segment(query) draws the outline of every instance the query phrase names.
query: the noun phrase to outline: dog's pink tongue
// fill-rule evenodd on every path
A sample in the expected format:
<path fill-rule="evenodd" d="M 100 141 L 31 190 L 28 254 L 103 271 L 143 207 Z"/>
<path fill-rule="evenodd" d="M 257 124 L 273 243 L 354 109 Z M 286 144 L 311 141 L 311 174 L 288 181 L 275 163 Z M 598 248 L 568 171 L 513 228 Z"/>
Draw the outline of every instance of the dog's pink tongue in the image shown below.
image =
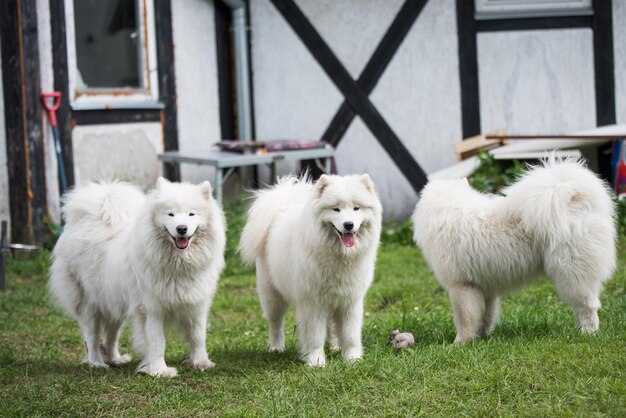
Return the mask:
<path fill-rule="evenodd" d="M 344 245 L 345 246 L 349 248 L 350 247 L 354 246 L 356 242 L 356 237 L 354 233 L 342 233 L 341 235 L 341 239 Z"/>
<path fill-rule="evenodd" d="M 176 237 L 175 240 L 175 244 L 178 249 L 186 249 L 189 243 L 189 239 L 186 237 Z"/>

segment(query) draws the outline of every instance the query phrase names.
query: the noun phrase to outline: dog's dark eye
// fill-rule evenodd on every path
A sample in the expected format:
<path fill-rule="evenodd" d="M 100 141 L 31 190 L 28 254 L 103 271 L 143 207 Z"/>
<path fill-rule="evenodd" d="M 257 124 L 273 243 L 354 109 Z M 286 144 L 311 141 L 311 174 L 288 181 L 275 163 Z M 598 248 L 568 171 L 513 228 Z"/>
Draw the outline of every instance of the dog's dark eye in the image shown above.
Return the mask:
<path fill-rule="evenodd" d="M 188 216 L 193 216 L 196 214 L 192 212 L 188 214 L 190 215 Z"/>
<path fill-rule="evenodd" d="M 172 212 L 168 213 L 168 216 L 173 217 L 174 217 L 174 213 L 170 213 Z"/>
<path fill-rule="evenodd" d="M 336 212 L 340 212 L 340 209 L 338 208 L 333 208 L 332 210 Z"/>
<path fill-rule="evenodd" d="M 354 207 L 354 211 L 358 211 L 360 208 L 361 207 Z"/>

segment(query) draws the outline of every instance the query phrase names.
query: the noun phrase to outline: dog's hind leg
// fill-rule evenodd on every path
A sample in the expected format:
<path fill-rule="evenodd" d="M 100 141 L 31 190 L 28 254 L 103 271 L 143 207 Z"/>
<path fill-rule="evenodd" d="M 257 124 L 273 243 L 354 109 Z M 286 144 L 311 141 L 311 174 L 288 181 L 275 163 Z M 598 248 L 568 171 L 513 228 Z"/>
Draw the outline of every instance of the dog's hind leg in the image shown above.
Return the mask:
<path fill-rule="evenodd" d="M 481 327 L 480 332 L 480 336 L 487 336 L 491 334 L 495 328 L 499 314 L 500 310 L 500 300 L 498 296 L 485 297 L 485 309 L 483 314 Z"/>
<path fill-rule="evenodd" d="M 599 281 L 594 282 L 574 271 L 574 266 L 566 271 L 562 269 L 553 269 L 553 271 L 546 269 L 548 274 L 553 278 L 557 292 L 565 302 L 569 304 L 572 308 L 576 317 L 577 323 L 582 333 L 589 334 L 596 332 L 599 328 L 599 318 L 597 312 L 601 306 L 599 298 L 602 289 L 602 285 Z"/>
<path fill-rule="evenodd" d="M 85 311 L 78 319 L 79 324 L 82 332 L 85 345 L 87 352 L 83 362 L 93 367 L 108 367 L 103 358 L 100 345 L 100 319 L 97 313 L 89 311 Z"/>
<path fill-rule="evenodd" d="M 485 312 L 485 299 L 480 289 L 468 283 L 455 285 L 448 290 L 453 310 L 455 324 L 457 332 L 455 343 L 463 343 L 468 342 L 477 337 L 482 323 Z"/>
<path fill-rule="evenodd" d="M 341 348 L 339 344 L 339 341 L 337 327 L 337 322 L 334 318 L 329 319 L 327 323 L 327 341 L 329 345 L 331 350 L 336 351 L 340 350 Z"/>
<path fill-rule="evenodd" d="M 288 308 L 288 304 L 283 297 L 271 282 L 268 269 L 260 259 L 257 263 L 257 291 L 259 295 L 264 317 L 268 324 L 269 330 L 269 352 L 281 352 L 285 350 L 284 327 L 284 317 Z"/>
<path fill-rule="evenodd" d="M 107 364 L 114 365 L 121 365 L 127 363 L 131 360 L 131 356 L 127 354 L 121 356 L 118 350 L 118 344 L 120 329 L 124 321 L 117 321 L 113 320 L 105 322 L 104 329 L 105 336 L 104 345 L 104 359 Z"/>

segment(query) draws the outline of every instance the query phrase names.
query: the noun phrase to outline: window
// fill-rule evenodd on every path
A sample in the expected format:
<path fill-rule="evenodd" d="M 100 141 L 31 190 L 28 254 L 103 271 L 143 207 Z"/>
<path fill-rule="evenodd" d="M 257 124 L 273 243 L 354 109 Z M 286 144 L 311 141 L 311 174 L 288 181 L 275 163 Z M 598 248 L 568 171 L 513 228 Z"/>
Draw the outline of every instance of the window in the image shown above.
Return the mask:
<path fill-rule="evenodd" d="M 151 0 L 66 0 L 66 14 L 69 76 L 69 89 L 72 107 L 76 110 L 106 108 L 132 108 L 161 107 L 158 102 L 156 54 L 153 18 L 153 5 Z"/>
<path fill-rule="evenodd" d="M 536 17 L 563 16 L 593 15 L 592 0 L 475 0 L 475 17 L 477 20 L 502 19 Z"/>

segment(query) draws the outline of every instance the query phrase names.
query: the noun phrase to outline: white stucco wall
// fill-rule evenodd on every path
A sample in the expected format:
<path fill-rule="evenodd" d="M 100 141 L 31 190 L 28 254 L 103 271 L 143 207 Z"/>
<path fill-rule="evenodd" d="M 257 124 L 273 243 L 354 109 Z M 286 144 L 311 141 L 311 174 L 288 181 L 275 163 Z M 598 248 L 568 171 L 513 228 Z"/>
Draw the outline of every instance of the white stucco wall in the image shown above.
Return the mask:
<path fill-rule="evenodd" d="M 215 36 L 214 0 L 178 0 L 172 3 L 173 31 L 175 50 L 175 62 L 178 118 L 178 138 L 180 150 L 197 150 L 208 149 L 214 143 L 220 140 L 218 83 Z M 186 164 L 181 165 L 183 181 L 199 182 L 207 179 L 213 181 L 214 173 L 212 169 Z"/>
<path fill-rule="evenodd" d="M 592 128 L 596 127 L 593 46 L 592 29 L 563 29 L 480 33 L 477 40 L 481 114 L 481 127 L 484 132 L 499 129 L 511 134 L 559 134 Z"/>
<path fill-rule="evenodd" d="M 7 156 L 6 153 L 6 135 L 5 124 L 4 101 L 4 92 L 2 79 L 0 76 L 0 220 L 5 220 L 10 223 L 9 193 L 8 184 Z M 0 55 L 0 74 L 2 69 L 2 61 Z"/>
<path fill-rule="evenodd" d="M 427 4 L 369 98 L 426 171 L 435 170 L 454 161 L 452 143 L 461 139 L 455 10 L 453 0 L 443 0 Z M 320 139 L 344 98 L 285 21 L 268 0 L 259 0 L 251 3 L 252 48 L 254 76 L 255 119 L 258 139 L 285 138 Z M 399 0 L 382 2 L 373 0 L 350 2 L 296 0 L 298 5 L 354 78 L 358 77 L 403 3 Z M 369 172 L 377 185 L 387 218 L 405 218 L 412 212 L 417 196 L 410 185 L 358 116 L 352 123 L 337 149 L 337 167 L 339 174 Z"/>
<path fill-rule="evenodd" d="M 613 39 L 614 49 L 615 86 L 616 108 L 616 119 L 617 123 L 626 123 L 626 1 L 613 0 L 613 31 L 614 35 Z"/>
<path fill-rule="evenodd" d="M 161 166 L 157 159 L 157 154 L 163 151 L 163 141 L 161 123 L 129 123 L 123 124 L 78 126 L 73 129 L 72 133 L 75 179 L 77 185 L 90 181 L 118 179 L 128 181 L 147 189 L 153 187 L 161 170 Z"/>

